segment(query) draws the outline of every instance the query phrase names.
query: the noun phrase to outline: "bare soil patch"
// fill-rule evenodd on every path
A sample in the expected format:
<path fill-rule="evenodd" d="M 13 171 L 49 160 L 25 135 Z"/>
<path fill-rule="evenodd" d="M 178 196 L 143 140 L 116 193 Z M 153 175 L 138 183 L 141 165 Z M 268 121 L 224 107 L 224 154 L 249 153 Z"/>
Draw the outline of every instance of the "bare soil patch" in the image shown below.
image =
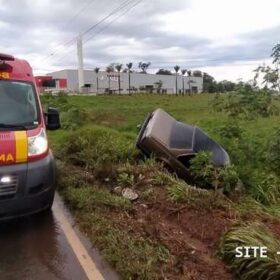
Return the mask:
<path fill-rule="evenodd" d="M 161 279 L 190 279 L 194 280 L 213 279 L 221 280 L 222 279 L 233 279 L 231 274 L 227 268 L 216 256 L 216 251 L 219 240 L 222 235 L 234 222 L 229 214 L 220 210 L 204 211 L 189 207 L 178 205 L 175 209 L 173 203 L 169 203 L 165 195 L 165 191 L 160 188 L 156 188 L 151 199 L 141 199 L 134 204 L 132 214 L 128 216 L 119 216 L 119 223 L 142 235 L 159 241 L 167 247 L 173 256 L 172 262 L 163 268 L 161 272 Z"/>

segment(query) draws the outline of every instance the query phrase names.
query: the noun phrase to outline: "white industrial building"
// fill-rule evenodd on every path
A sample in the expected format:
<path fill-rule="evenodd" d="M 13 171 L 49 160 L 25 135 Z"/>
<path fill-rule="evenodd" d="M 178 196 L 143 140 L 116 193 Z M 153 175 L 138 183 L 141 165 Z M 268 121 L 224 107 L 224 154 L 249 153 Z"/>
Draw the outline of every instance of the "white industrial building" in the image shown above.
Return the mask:
<path fill-rule="evenodd" d="M 122 73 L 113 72 L 109 74 L 105 71 L 101 71 L 97 74 L 92 70 L 84 70 L 84 86 L 83 91 L 86 93 L 119 93 L 119 74 L 120 76 L 120 93 L 125 94 L 129 93 L 129 73 Z M 176 92 L 176 75 L 160 75 L 152 74 L 134 73 L 134 72 L 130 74 L 131 85 L 130 86 L 131 92 L 147 92 L 175 94 Z M 185 92 L 199 93 L 202 92 L 203 86 L 203 77 L 194 77 L 182 76 L 178 73 L 177 80 L 177 93 L 183 93 L 183 86 Z M 62 70 L 46 74 L 54 79 L 66 79 L 67 83 L 67 90 L 70 92 L 79 92 L 78 70 Z"/>

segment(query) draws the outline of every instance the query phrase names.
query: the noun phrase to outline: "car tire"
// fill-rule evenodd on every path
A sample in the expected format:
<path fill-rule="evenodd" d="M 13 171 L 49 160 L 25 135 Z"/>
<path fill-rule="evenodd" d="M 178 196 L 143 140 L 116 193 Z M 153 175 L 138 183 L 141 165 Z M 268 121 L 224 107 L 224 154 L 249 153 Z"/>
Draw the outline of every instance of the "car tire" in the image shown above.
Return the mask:
<path fill-rule="evenodd" d="M 163 168 L 167 171 L 172 174 L 176 172 L 175 171 L 169 163 L 164 159 L 160 158 L 156 158 L 156 161 L 160 163 L 161 165 L 162 163 Z"/>

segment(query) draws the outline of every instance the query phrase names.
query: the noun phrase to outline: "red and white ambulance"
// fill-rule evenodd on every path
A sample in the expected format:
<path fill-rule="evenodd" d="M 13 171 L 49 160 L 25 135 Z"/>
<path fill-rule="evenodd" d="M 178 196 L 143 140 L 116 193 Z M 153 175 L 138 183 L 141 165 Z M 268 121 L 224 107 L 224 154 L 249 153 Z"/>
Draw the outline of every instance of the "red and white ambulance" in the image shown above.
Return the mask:
<path fill-rule="evenodd" d="M 49 109 L 48 113 L 44 114 L 40 102 L 39 97 L 31 67 L 27 61 L 18 59 L 10 55 L 0 54 L 0 220 L 27 215 L 51 208 L 53 202 L 55 189 L 55 169 L 54 158 L 48 144 L 46 129 L 57 129 L 60 127 L 59 114 L 56 109 Z"/>

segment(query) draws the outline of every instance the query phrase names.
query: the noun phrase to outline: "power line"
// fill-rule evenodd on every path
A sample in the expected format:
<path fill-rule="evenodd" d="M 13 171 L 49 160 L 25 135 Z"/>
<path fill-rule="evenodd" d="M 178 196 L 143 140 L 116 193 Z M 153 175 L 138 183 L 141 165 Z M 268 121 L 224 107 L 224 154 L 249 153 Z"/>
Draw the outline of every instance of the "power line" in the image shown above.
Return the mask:
<path fill-rule="evenodd" d="M 92 30 L 97 27 L 109 18 L 123 9 L 135 0 L 126 0 L 124 1 L 116 8 L 103 18 L 98 22 L 95 24 L 91 26 L 86 30 L 81 34 L 84 35 L 88 33 Z"/>
<path fill-rule="evenodd" d="M 105 26 L 101 29 L 95 33 L 94 34 L 94 35 L 90 37 L 86 40 L 84 41 L 84 45 L 85 44 L 90 40 L 95 37 L 99 34 L 101 33 L 108 28 L 115 22 L 120 18 L 124 16 L 126 14 L 131 10 L 141 3 L 144 0 L 139 0 L 135 3 L 125 11 L 121 14 L 112 20 Z"/>
<path fill-rule="evenodd" d="M 126 0 L 122 2 L 121 3 L 121 4 L 107 15 L 95 24 L 89 27 L 89 28 L 82 32 L 82 36 L 83 35 L 89 32 L 100 25 L 102 23 L 107 20 L 107 19 L 123 9 L 132 2 L 135 0 Z M 67 47 L 75 43 L 76 41 L 76 37 L 71 38 L 73 39 L 67 41 L 64 43 L 60 43 L 58 47 Z M 72 19 L 73 19 L 77 17 L 88 5 L 91 0 L 89 1 L 87 1 L 83 7 L 79 10 L 77 14 L 72 17 Z M 55 51 L 54 50 L 51 54 L 40 60 L 40 61 L 44 61 L 49 58 L 54 56 L 59 50 Z M 94 3 L 94 1 L 90 3 Z M 69 20 L 70 22 L 71 20 L 71 19 Z"/>
<path fill-rule="evenodd" d="M 95 0 L 87 0 L 89 1 L 85 1 L 85 5 L 70 19 L 68 21 L 64 27 L 65 29 L 71 25 L 77 18 L 86 8 L 90 6 L 95 2 L 97 1 Z"/>
<path fill-rule="evenodd" d="M 89 41 L 92 38 L 101 33 L 111 25 L 117 20 L 121 17 L 128 13 L 129 11 L 141 3 L 144 0 L 139 0 L 135 2 L 132 6 L 129 5 L 136 1 L 134 0 L 125 0 L 120 4 L 118 8 L 116 8 L 106 16 L 100 20 L 100 21 L 93 25 L 81 34 L 83 34 L 84 35 L 100 25 L 101 23 L 105 21 L 110 17 L 114 16 L 116 14 L 129 6 L 130 6 L 130 7 L 117 17 L 115 18 L 111 21 L 105 26 L 96 33 L 93 34 L 95 35 L 91 37 L 85 41 L 85 43 Z M 68 48 L 72 46 L 75 41 L 76 43 L 76 38 L 72 39 L 73 42 L 66 47 Z M 68 54 L 64 55 L 64 56 L 57 60 L 57 62 L 61 60 L 67 56 Z"/>
<path fill-rule="evenodd" d="M 85 1 L 83 7 L 74 15 L 67 21 L 65 25 L 63 25 L 63 29 L 66 30 L 75 20 L 87 7 L 92 5 L 97 0 L 87 0 L 89 1 Z M 65 43 L 63 42 L 55 44 L 58 46 L 56 46 L 57 50 L 52 51 L 51 53 L 44 58 L 38 60 L 42 62 L 53 56 L 59 51 L 58 48 L 62 48 Z M 67 41 L 66 45 L 74 42 L 75 40 L 75 38 L 70 39 L 72 40 Z"/>
<path fill-rule="evenodd" d="M 85 30 L 86 31 L 82 32 L 82 35 L 84 35 L 88 33 L 95 28 L 96 28 L 105 21 L 120 11 L 125 8 L 135 0 L 124 0 L 126 1 L 122 1 L 119 6 L 112 10 L 109 14 L 104 17 L 99 21 Z M 73 38 L 65 43 L 61 47 L 67 48 L 68 49 L 73 44 L 76 42 L 76 37 Z M 52 53 L 45 58 L 40 61 L 45 61 L 45 60 L 54 56 L 58 51 L 56 51 Z M 65 57 L 64 55 L 63 59 Z"/>

